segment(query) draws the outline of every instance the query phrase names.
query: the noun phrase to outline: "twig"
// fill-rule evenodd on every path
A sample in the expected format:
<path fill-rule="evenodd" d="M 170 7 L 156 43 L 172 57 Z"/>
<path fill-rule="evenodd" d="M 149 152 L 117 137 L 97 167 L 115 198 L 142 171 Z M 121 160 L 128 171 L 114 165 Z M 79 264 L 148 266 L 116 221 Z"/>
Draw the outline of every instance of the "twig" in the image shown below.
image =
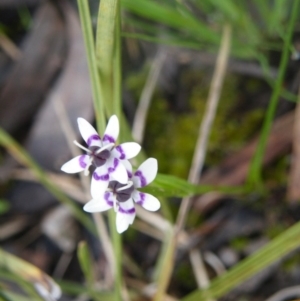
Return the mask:
<path fill-rule="evenodd" d="M 299 298 L 294 300 L 296 301 L 299 300 L 300 294 L 300 286 L 295 286 L 287 288 L 286 288 L 279 291 L 264 301 L 283 301 L 292 298 L 298 297 Z"/>
<path fill-rule="evenodd" d="M 196 145 L 194 154 L 188 179 L 192 184 L 198 184 L 200 176 L 204 163 L 207 145 L 210 132 L 213 121 L 215 117 L 216 111 L 220 96 L 221 90 L 223 83 L 229 55 L 230 48 L 231 32 L 230 25 L 225 25 L 223 35 L 220 51 L 217 59 L 216 66 L 213 77 L 208 97 L 207 105 L 203 120 L 200 127 L 198 139 Z M 184 225 L 187 213 L 189 208 L 191 204 L 191 198 L 186 198 L 182 201 L 177 220 L 177 229 L 180 230 Z"/>
<path fill-rule="evenodd" d="M 167 54 L 166 50 L 161 48 L 156 55 L 156 56 L 151 67 L 144 87 L 140 98 L 133 123 L 132 132 L 133 137 L 137 142 L 142 143 L 146 121 L 146 117 L 154 90 L 158 80 L 160 72 L 163 66 L 163 62 L 165 59 Z"/>
<path fill-rule="evenodd" d="M 213 270 L 214 270 L 217 275 L 218 276 L 219 276 L 226 272 L 226 269 L 223 263 L 219 258 L 218 256 L 211 252 L 207 251 L 208 252 L 204 252 L 203 257 L 205 262 L 210 265 Z"/>
<path fill-rule="evenodd" d="M 220 94 L 229 55 L 231 36 L 231 29 L 229 25 L 225 25 L 221 45 L 211 86 L 208 98 L 208 104 L 200 130 L 199 138 L 197 142 L 192 165 L 189 176 L 189 180 L 193 183 L 197 183 L 202 169 L 205 156 L 207 141 L 209 135 L 212 122 L 214 118 Z M 191 202 L 190 198 L 185 198 L 181 204 L 175 227 L 175 231 L 171 234 L 172 236 L 169 243 L 169 248 L 173 248 L 166 260 L 165 264 L 167 268 L 159 279 L 157 290 L 154 299 L 155 301 L 159 301 L 164 299 L 165 292 L 169 283 L 173 268 L 174 256 L 175 252 L 174 251 L 178 242 L 178 235 L 182 231 Z M 198 282 L 201 283 L 200 278 Z"/>
<path fill-rule="evenodd" d="M 204 164 L 208 140 L 214 118 L 215 118 L 217 108 L 225 75 L 230 50 L 231 38 L 231 29 L 229 25 L 225 25 L 220 49 L 217 59 L 216 66 L 213 76 L 211 85 L 208 97 L 206 110 L 200 127 L 199 134 L 195 149 L 191 167 L 188 179 L 191 183 L 196 184 L 199 182 L 200 175 Z M 190 251 L 190 257 L 198 285 L 203 288 L 207 287 L 210 282 L 203 264 L 199 251 L 194 249 Z M 184 226 L 185 222 L 192 199 L 189 197 L 183 199 L 179 211 L 176 226 L 177 234 L 181 231 Z"/>
<path fill-rule="evenodd" d="M 4 51 L 12 60 L 16 61 L 20 59 L 22 55 L 22 53 L 20 49 L 5 35 L 2 33 L 0 33 L 0 46 Z"/>

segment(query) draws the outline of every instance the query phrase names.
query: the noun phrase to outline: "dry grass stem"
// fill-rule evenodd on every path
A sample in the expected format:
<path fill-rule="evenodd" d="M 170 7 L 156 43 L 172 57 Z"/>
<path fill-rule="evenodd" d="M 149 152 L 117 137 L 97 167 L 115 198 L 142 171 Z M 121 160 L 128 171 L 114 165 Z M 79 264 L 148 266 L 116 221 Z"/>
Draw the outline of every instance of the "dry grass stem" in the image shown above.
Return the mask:
<path fill-rule="evenodd" d="M 206 109 L 204 115 L 203 120 L 200 126 L 198 138 L 195 149 L 191 167 L 188 179 L 192 184 L 198 184 L 204 163 L 208 141 L 211 129 L 216 113 L 226 72 L 227 65 L 229 57 L 231 41 L 231 27 L 225 24 L 224 28 L 220 49 L 217 59 L 216 65 L 213 76 L 208 97 Z M 203 262 L 199 251 L 194 249 L 190 251 L 190 258 L 197 283 L 200 288 L 206 288 L 209 284 L 209 279 Z M 192 198 L 188 197 L 183 199 L 180 207 L 176 224 L 176 230 L 178 234 L 183 229 L 188 212 L 191 205 Z"/>
<path fill-rule="evenodd" d="M 211 268 L 215 271 L 216 275 L 220 276 L 221 275 L 226 272 L 226 269 L 223 263 L 219 258 L 218 256 L 211 252 L 207 252 L 209 251 L 205 252 L 204 252 L 203 256 L 204 260 L 207 264 L 211 266 Z"/>
<path fill-rule="evenodd" d="M 15 61 L 19 60 L 22 56 L 22 52 L 20 50 L 7 36 L 2 33 L 0 33 L 0 46 L 3 50 L 11 59 Z"/>
<path fill-rule="evenodd" d="M 220 97 L 221 91 L 225 76 L 226 69 L 230 51 L 231 39 L 231 29 L 229 25 L 225 25 L 220 49 L 216 64 L 208 97 L 206 109 L 199 131 L 198 139 L 196 145 L 188 179 L 193 184 L 198 184 L 200 176 L 204 163 L 208 140 L 214 118 L 215 118 L 216 112 Z M 177 231 L 181 230 L 184 225 L 187 214 L 191 204 L 191 198 L 184 198 L 181 204 L 177 220 Z"/>
<path fill-rule="evenodd" d="M 125 279 L 128 286 L 141 293 L 146 297 L 151 298 L 152 298 L 156 290 L 155 285 L 153 284 L 147 284 L 139 280 L 134 279 L 129 277 L 126 277 Z M 179 300 L 175 298 L 168 295 L 165 295 L 165 301 L 177 301 Z"/>
<path fill-rule="evenodd" d="M 150 104 L 153 93 L 155 88 L 158 81 L 160 72 L 164 64 L 163 63 L 166 57 L 167 52 L 164 48 L 160 48 L 152 64 L 144 87 L 139 102 L 136 112 L 134 122 L 133 120 L 132 134 L 133 138 L 139 143 L 142 143 L 144 134 L 145 126 L 147 118 L 147 114 Z"/>
<path fill-rule="evenodd" d="M 292 300 L 296 301 L 300 300 L 298 297 L 298 299 L 294 299 L 295 296 L 299 296 L 300 294 L 300 286 L 298 285 L 299 286 L 295 286 L 283 289 L 279 291 L 273 295 L 269 298 L 264 301 L 277 301 L 288 300 Z"/>
<path fill-rule="evenodd" d="M 158 214 L 153 212 L 150 212 L 146 210 L 141 207 L 137 206 L 136 209 L 137 214 L 139 217 L 139 218 L 143 220 L 157 229 L 164 233 L 165 233 L 170 230 L 171 227 L 172 229 L 172 225 L 165 219 Z"/>
<path fill-rule="evenodd" d="M 206 270 L 200 251 L 197 249 L 192 249 L 189 253 L 190 259 L 195 277 L 198 287 L 202 288 L 206 288 L 208 287 L 210 282 L 208 276 L 206 272 L 202 272 L 205 271 L 207 271 Z"/>
<path fill-rule="evenodd" d="M 46 172 L 47 177 L 50 182 L 55 186 L 62 190 L 65 194 L 82 204 L 86 204 L 86 195 L 82 188 L 79 181 L 66 175 L 57 174 L 49 172 Z M 39 182 L 35 174 L 31 170 L 23 168 L 17 168 L 12 171 L 11 177 L 14 179 L 26 181 Z"/>

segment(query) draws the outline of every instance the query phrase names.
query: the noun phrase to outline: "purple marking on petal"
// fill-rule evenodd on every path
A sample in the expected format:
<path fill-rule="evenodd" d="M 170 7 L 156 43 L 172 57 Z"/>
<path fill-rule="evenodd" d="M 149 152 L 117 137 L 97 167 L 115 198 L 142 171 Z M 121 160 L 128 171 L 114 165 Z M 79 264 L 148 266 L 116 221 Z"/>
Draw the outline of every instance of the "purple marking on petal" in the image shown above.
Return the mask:
<path fill-rule="evenodd" d="M 119 211 L 120 213 L 129 214 L 134 214 L 136 210 L 135 209 L 134 207 L 130 209 L 126 209 L 126 210 L 121 207 L 119 207 Z"/>
<path fill-rule="evenodd" d="M 131 172 L 127 170 L 127 172 L 128 178 L 132 178 L 133 175 L 132 172 Z"/>
<path fill-rule="evenodd" d="M 106 134 L 105 134 L 103 138 L 103 141 L 107 141 L 111 143 L 115 143 L 115 139 L 112 137 Z"/>
<path fill-rule="evenodd" d="M 89 137 L 87 141 L 87 145 L 90 146 L 93 140 L 97 140 L 97 141 L 101 140 L 100 136 L 98 135 L 93 135 Z"/>
<path fill-rule="evenodd" d="M 146 178 L 145 177 L 141 171 L 139 170 L 137 171 L 136 171 L 134 175 L 140 178 L 141 186 L 142 187 L 146 186 L 147 184 Z"/>
<path fill-rule="evenodd" d="M 140 199 L 137 201 L 135 202 L 138 204 L 142 206 L 144 204 L 145 200 L 145 194 L 140 192 L 139 195 Z"/>
<path fill-rule="evenodd" d="M 104 200 L 105 199 L 107 204 L 111 206 L 113 206 L 113 201 L 109 200 L 110 194 L 109 192 L 105 192 L 104 196 Z"/>
<path fill-rule="evenodd" d="M 120 154 L 119 160 L 120 159 L 122 160 L 125 159 L 125 155 L 124 151 L 120 145 L 119 145 L 115 148 Z"/>
<path fill-rule="evenodd" d="M 108 181 L 109 179 L 109 174 L 99 175 L 95 172 L 93 174 L 94 179 L 98 181 L 100 180 L 103 181 Z"/>
<path fill-rule="evenodd" d="M 108 169 L 108 173 L 110 173 L 114 172 L 119 164 L 119 160 L 116 158 L 114 158 L 114 162 L 112 163 L 114 163 L 113 167 L 109 167 Z"/>
<path fill-rule="evenodd" d="M 85 155 L 83 155 L 79 157 L 79 164 L 82 168 L 86 168 L 87 165 L 84 160 L 85 160 Z"/>

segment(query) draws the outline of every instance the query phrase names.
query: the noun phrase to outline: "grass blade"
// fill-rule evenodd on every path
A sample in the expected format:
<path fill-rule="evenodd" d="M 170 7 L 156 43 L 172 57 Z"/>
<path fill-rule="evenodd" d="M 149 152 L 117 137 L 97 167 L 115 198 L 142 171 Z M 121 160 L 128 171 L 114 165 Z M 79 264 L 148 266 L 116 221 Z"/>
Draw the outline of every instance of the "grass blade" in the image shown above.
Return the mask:
<path fill-rule="evenodd" d="M 261 177 L 262 169 L 262 163 L 268 138 L 272 124 L 275 114 L 281 91 L 285 73 L 287 65 L 289 58 L 289 52 L 293 34 L 294 27 L 299 13 L 299 0 L 296 0 L 293 2 L 292 13 L 288 26 L 287 33 L 285 37 L 284 46 L 280 64 L 278 76 L 276 82 L 262 127 L 259 142 L 255 153 L 249 168 L 248 177 L 247 181 L 250 186 L 259 188 L 262 181 Z"/>
<path fill-rule="evenodd" d="M 254 254 L 244 260 L 230 270 L 225 274 L 213 280 L 207 290 L 200 291 L 200 290 L 194 292 L 181 300 L 185 301 L 203 301 L 210 297 L 217 298 L 223 296 L 233 288 L 240 284 L 265 268 L 283 257 L 300 246 L 299 236 L 300 234 L 300 224 L 299 222 L 280 235 Z"/>
<path fill-rule="evenodd" d="M 80 18 L 87 56 L 89 70 L 91 81 L 95 111 L 97 126 L 100 133 L 104 133 L 105 127 L 104 109 L 103 100 L 103 91 L 101 90 L 99 74 L 96 55 L 95 49 L 95 45 L 93 35 L 92 25 L 88 3 L 88 1 L 84 0 L 77 0 Z"/>
<path fill-rule="evenodd" d="M 70 199 L 49 180 L 47 176 L 39 166 L 22 147 L 7 134 L 4 130 L 0 128 L 0 145 L 4 146 L 13 157 L 20 163 L 28 167 L 33 173 L 41 184 L 59 201 L 67 206 L 75 217 L 88 229 L 93 233 L 97 233 L 96 232 L 94 225 L 87 215 Z"/>

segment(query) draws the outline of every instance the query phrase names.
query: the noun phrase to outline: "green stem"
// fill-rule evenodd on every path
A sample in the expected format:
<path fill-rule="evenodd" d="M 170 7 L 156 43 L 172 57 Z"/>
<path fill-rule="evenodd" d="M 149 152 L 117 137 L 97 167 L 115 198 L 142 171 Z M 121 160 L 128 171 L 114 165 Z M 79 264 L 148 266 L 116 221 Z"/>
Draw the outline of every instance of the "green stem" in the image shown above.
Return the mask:
<path fill-rule="evenodd" d="M 113 91 L 115 87 L 114 78 L 114 68 L 116 66 L 113 62 L 114 56 L 116 52 L 115 48 L 116 46 L 116 26 L 118 23 L 117 19 L 119 18 L 118 11 L 118 0 L 101 0 L 100 3 L 98 18 L 96 34 L 96 50 L 97 62 L 99 67 L 100 81 L 102 89 L 102 98 L 105 105 L 106 112 L 108 116 L 113 116 L 115 107 L 114 104 L 114 93 Z"/>
<path fill-rule="evenodd" d="M 275 114 L 278 102 L 280 96 L 285 73 L 289 57 L 290 46 L 292 38 L 294 26 L 299 12 L 299 0 L 294 0 L 292 10 L 291 8 L 292 15 L 289 22 L 286 37 L 285 35 L 284 47 L 283 52 L 281 58 L 278 76 L 276 82 L 267 111 L 263 124 L 260 137 L 257 148 L 251 163 L 248 174 L 247 182 L 252 186 L 259 187 L 262 182 L 262 168 L 263 160 L 268 138 L 271 128 L 272 124 Z"/>
<path fill-rule="evenodd" d="M 116 301 L 120 300 L 121 301 L 122 300 L 121 296 L 122 286 L 122 268 L 121 270 L 122 262 L 122 248 L 121 235 L 117 232 L 116 227 L 116 214 L 114 210 L 110 210 L 108 214 L 110 230 L 111 230 L 112 242 L 114 248 L 115 262 L 115 271 L 114 275 L 115 281 L 115 289 L 114 291 L 115 295 L 115 299 Z"/>
<path fill-rule="evenodd" d="M 113 63 L 113 82 L 114 86 L 113 93 L 113 112 L 117 115 L 119 119 L 121 124 L 122 124 L 121 118 L 122 104 L 122 86 L 121 81 L 122 77 L 121 54 L 121 34 L 120 36 L 121 28 L 121 21 L 120 6 L 120 2 L 118 2 L 117 5 L 117 14 L 115 30 L 115 43 Z M 119 140 L 123 140 L 124 133 L 123 132 L 123 127 L 121 127 L 120 131 Z"/>
<path fill-rule="evenodd" d="M 106 112 L 108 116 L 116 114 L 120 121 L 121 109 L 121 75 L 120 42 L 120 5 L 118 0 L 101 0 L 99 10 L 96 34 L 96 53 L 99 69 L 102 98 L 105 105 Z M 114 273 L 115 279 L 115 301 L 121 300 L 122 282 L 122 273 L 121 264 L 122 254 L 121 250 L 122 248 L 121 237 L 116 230 L 115 222 L 116 216 L 115 212 L 111 210 L 108 215 L 115 258 L 115 269 Z M 122 120 L 121 122 L 121 130 L 122 128 Z"/>
<path fill-rule="evenodd" d="M 103 92 L 101 88 L 98 68 L 96 55 L 95 50 L 95 44 L 93 36 L 92 24 L 89 10 L 88 1 L 84 0 L 77 0 L 80 17 L 81 24 L 85 45 L 88 63 L 90 78 L 91 76 L 91 81 L 93 96 L 97 126 L 99 133 L 104 133 L 106 124 L 105 120 L 103 100 Z"/>

